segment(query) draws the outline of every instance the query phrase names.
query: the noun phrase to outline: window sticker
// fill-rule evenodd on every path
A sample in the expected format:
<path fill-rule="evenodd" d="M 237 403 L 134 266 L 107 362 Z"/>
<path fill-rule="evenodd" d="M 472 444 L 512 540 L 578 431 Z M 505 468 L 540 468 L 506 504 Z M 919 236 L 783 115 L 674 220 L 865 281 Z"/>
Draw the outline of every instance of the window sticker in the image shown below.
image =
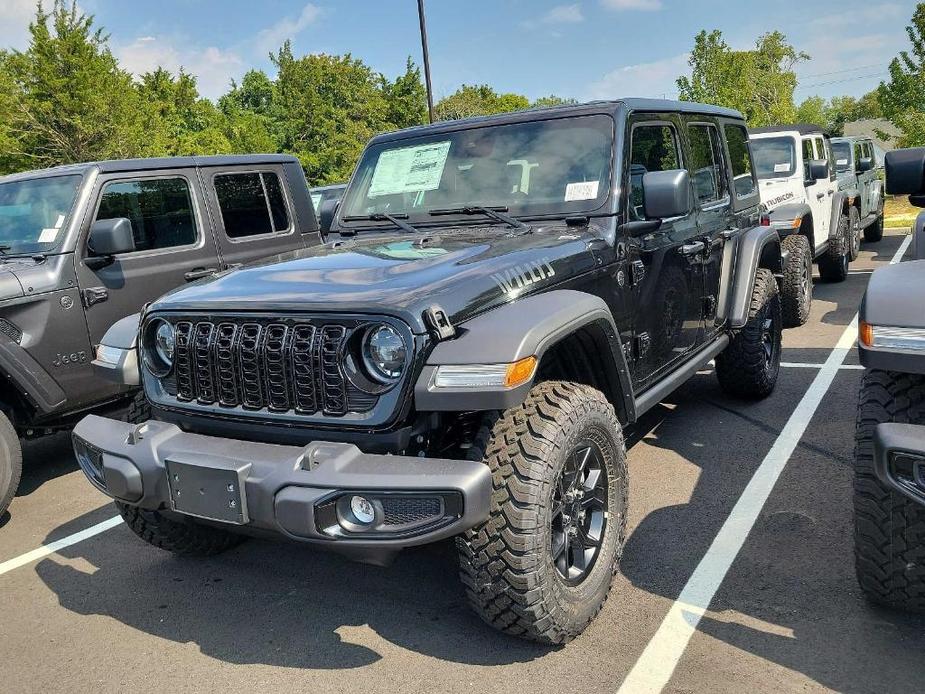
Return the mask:
<path fill-rule="evenodd" d="M 380 154 L 367 195 L 371 197 L 434 190 L 438 188 L 442 177 L 451 144 L 450 140 L 386 151 Z"/>
<path fill-rule="evenodd" d="M 599 181 L 590 181 L 586 182 L 576 182 L 568 183 L 566 187 L 564 202 L 596 199 L 598 195 Z"/>
<path fill-rule="evenodd" d="M 848 159 L 844 158 L 846 159 L 837 159 L 836 161 L 836 165 L 841 166 L 846 166 L 848 163 Z"/>
<path fill-rule="evenodd" d="M 774 165 L 774 172 L 779 173 L 786 172 L 790 170 L 791 166 L 789 163 L 778 163 Z"/>
<path fill-rule="evenodd" d="M 56 240 L 59 230 L 63 226 L 65 219 L 65 215 L 58 215 L 55 226 L 50 228 L 43 228 L 40 233 L 38 240 L 39 243 L 51 243 Z"/>

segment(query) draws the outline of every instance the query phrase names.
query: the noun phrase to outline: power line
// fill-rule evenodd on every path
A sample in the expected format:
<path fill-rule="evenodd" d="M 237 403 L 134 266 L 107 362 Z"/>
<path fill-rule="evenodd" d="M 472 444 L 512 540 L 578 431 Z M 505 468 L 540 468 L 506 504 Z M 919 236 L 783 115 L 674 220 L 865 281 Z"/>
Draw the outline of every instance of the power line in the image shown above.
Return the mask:
<path fill-rule="evenodd" d="M 884 67 L 882 63 L 878 63 L 876 64 L 871 64 L 827 72 L 804 75 L 799 76 L 802 79 L 807 79 L 851 72 L 867 69 L 876 68 L 882 68 Z"/>
<path fill-rule="evenodd" d="M 828 85 L 845 83 L 865 79 L 876 78 L 883 77 L 886 73 L 881 70 L 879 72 L 842 79 L 825 81 L 806 85 L 801 85 L 796 88 L 796 91 Z"/>

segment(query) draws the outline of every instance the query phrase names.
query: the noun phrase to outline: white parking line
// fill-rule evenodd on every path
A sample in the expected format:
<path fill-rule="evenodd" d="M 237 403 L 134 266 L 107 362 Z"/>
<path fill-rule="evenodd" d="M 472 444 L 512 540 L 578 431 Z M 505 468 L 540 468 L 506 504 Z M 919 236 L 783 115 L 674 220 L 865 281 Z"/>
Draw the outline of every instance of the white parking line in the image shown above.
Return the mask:
<path fill-rule="evenodd" d="M 618 690 L 618 694 L 654 693 L 662 691 L 672 676 L 694 632 L 750 532 L 780 475 L 856 340 L 858 317 L 856 313 L 789 419 L 768 453 L 754 474 L 706 553 L 687 582 L 658 629 Z M 894 264 L 902 258 L 912 238 L 907 236 L 889 263 Z"/>
<path fill-rule="evenodd" d="M 820 363 L 787 362 L 786 362 L 781 362 L 780 366 L 784 368 L 810 368 L 819 369 L 823 368 L 824 364 Z M 864 366 L 857 364 L 841 364 L 838 368 L 842 370 L 863 370 Z"/>
<path fill-rule="evenodd" d="M 4 574 L 50 555 L 60 550 L 97 535 L 122 523 L 122 516 L 115 516 L 84 530 L 48 544 L 4 562 L 0 564 L 0 575 Z"/>

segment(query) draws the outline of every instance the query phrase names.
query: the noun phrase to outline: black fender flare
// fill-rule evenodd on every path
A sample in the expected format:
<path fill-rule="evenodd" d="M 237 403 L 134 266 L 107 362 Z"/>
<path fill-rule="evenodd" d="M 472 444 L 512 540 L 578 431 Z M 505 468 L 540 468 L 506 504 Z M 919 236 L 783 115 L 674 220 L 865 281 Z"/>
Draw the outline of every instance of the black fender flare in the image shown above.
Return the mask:
<path fill-rule="evenodd" d="M 518 299 L 476 317 L 457 327 L 458 338 L 438 343 L 429 356 L 415 384 L 415 406 L 418 411 L 479 411 L 507 409 L 523 402 L 533 383 L 533 379 L 515 388 L 435 388 L 433 384 L 438 365 L 508 364 L 534 355 L 541 363 L 544 354 L 558 342 L 581 329 L 591 327 L 600 331 L 606 338 L 609 354 L 601 354 L 613 367 L 609 379 L 619 387 L 623 409 L 627 421 L 635 420 L 635 405 L 630 374 L 618 331 L 610 309 L 601 297 L 579 291 L 562 289 Z"/>
<path fill-rule="evenodd" d="M 733 329 L 741 328 L 746 324 L 757 270 L 761 268 L 769 269 L 776 275 L 782 273 L 781 244 L 779 234 L 773 227 L 757 226 L 749 229 L 738 237 L 736 253 L 735 274 L 729 317 L 729 327 Z"/>
<path fill-rule="evenodd" d="M 811 228 L 809 239 L 811 247 L 815 244 L 812 236 L 815 230 L 815 227 L 811 209 L 807 203 L 803 202 L 797 202 L 779 206 L 769 211 L 768 216 L 771 226 L 775 228 L 781 236 L 797 233 L 803 225 L 804 220 L 808 218 L 810 220 Z M 795 229 L 794 222 L 798 217 L 801 222 Z"/>
<path fill-rule="evenodd" d="M 38 410 L 45 414 L 51 413 L 61 408 L 67 401 L 65 392 L 50 374 L 24 349 L 16 342 L 4 334 L 0 334 L 0 369 L 10 382 L 24 395 L 27 402 L 34 403 Z"/>
<path fill-rule="evenodd" d="M 836 191 L 833 196 L 831 211 L 831 216 L 828 236 L 829 240 L 836 238 L 838 231 L 838 224 L 839 218 L 846 210 L 845 206 L 846 196 L 845 191 Z"/>

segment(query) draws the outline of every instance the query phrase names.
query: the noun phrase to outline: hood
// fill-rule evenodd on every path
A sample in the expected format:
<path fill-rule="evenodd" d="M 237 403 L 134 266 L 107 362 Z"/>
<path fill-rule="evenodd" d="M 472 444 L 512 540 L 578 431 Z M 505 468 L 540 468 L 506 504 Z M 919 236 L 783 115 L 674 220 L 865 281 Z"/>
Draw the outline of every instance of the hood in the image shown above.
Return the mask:
<path fill-rule="evenodd" d="M 796 178 L 783 178 L 759 181 L 760 200 L 768 211 L 785 204 L 791 204 L 804 201 L 805 195 L 805 188 L 802 182 Z"/>
<path fill-rule="evenodd" d="M 154 304 L 149 310 L 242 311 L 285 312 L 289 311 L 391 314 L 401 318 L 418 331 L 425 330 L 420 313 L 430 306 L 439 305 L 454 324 L 509 300 L 558 283 L 596 266 L 588 244 L 598 237 L 587 228 L 574 229 L 561 224 L 535 228 L 532 233 L 514 234 L 500 227 L 428 230 L 417 235 L 367 232 L 358 237 L 272 257 L 256 264 L 226 272 L 167 294 Z"/>
<path fill-rule="evenodd" d="M 70 257 L 66 254 L 48 256 L 40 260 L 30 257 L 0 258 L 0 300 L 7 300 L 29 295 L 36 295 L 74 285 L 73 267 L 67 263 Z M 70 285 L 66 284 L 71 279 Z"/>

